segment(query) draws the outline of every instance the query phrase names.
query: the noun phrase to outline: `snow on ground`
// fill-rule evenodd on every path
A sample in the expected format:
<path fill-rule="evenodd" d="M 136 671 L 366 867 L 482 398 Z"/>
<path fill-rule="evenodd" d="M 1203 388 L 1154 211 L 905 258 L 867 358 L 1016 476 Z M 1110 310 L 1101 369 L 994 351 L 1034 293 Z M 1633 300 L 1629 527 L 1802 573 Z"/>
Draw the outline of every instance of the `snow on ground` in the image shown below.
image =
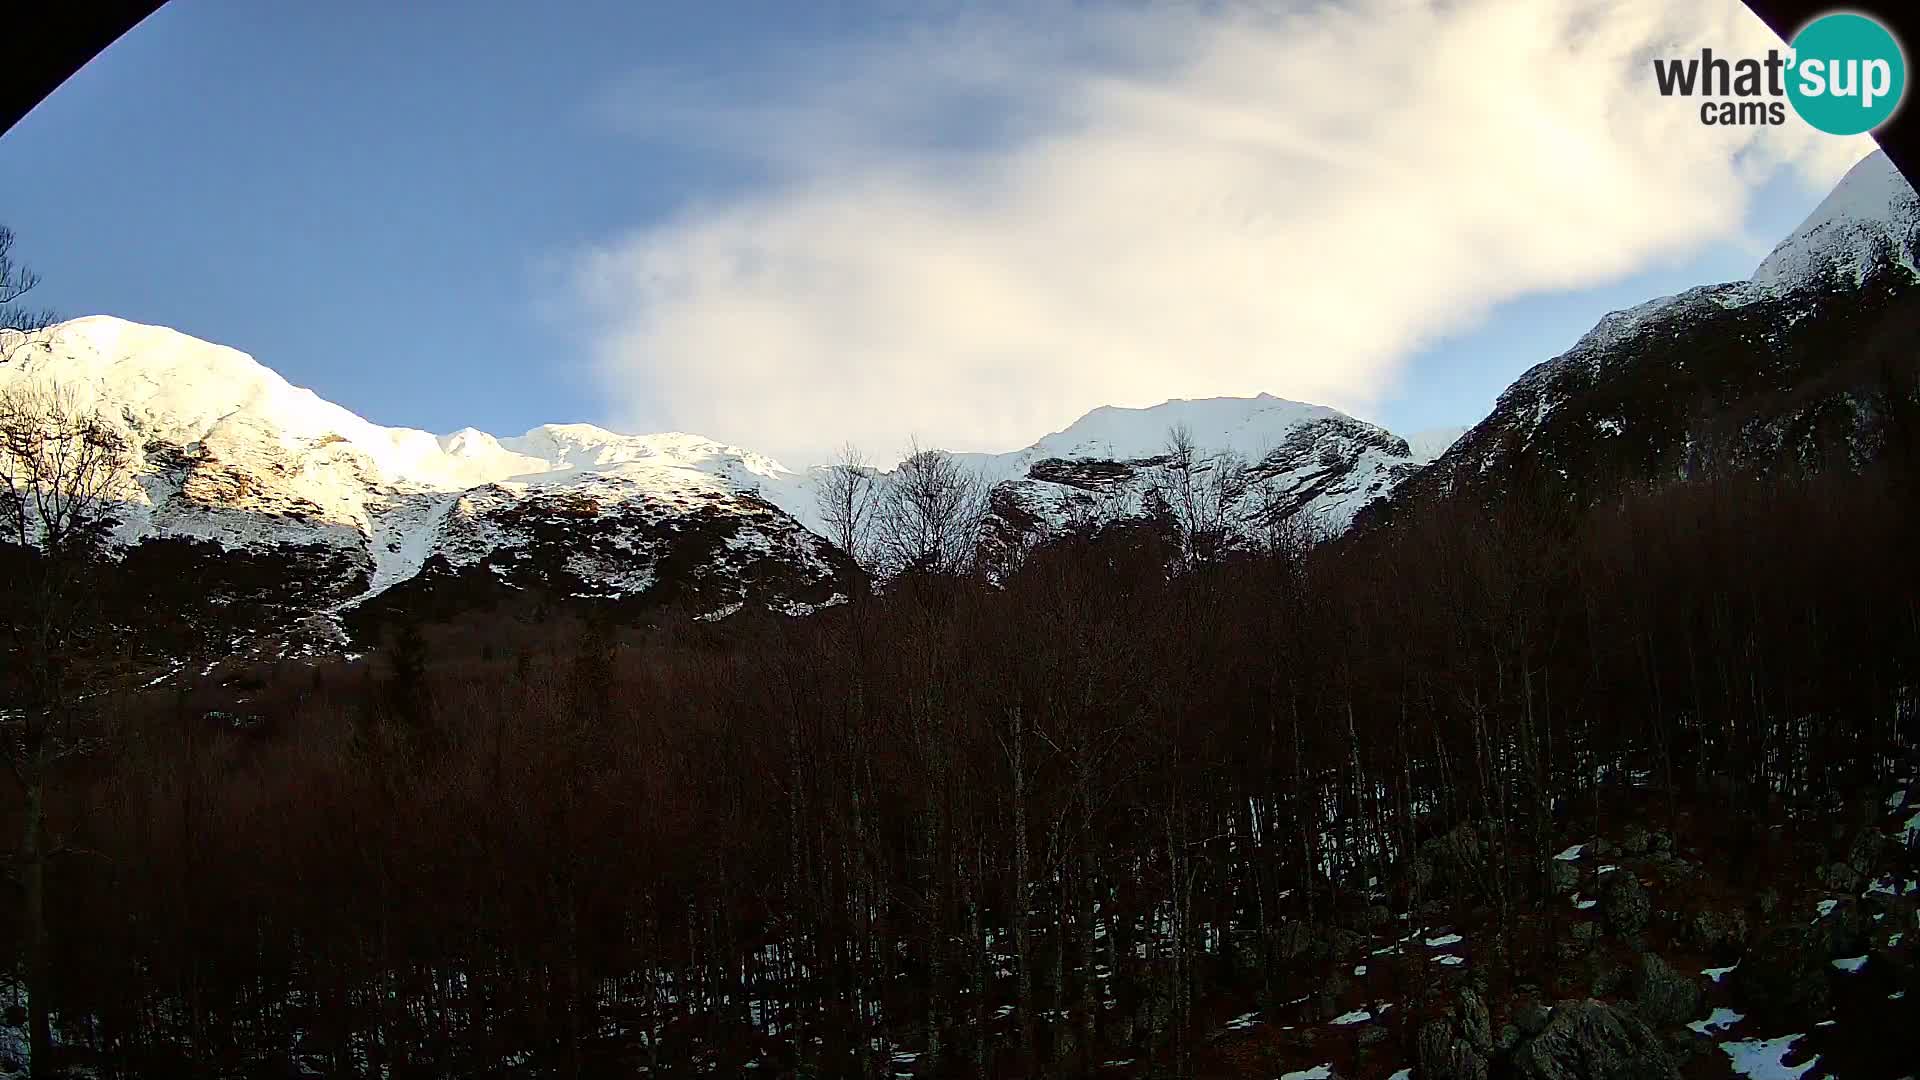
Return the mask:
<path fill-rule="evenodd" d="M 1858 282 L 1885 238 L 1896 240 L 1896 262 L 1913 269 L 1912 230 L 1920 220 L 1920 198 L 1883 152 L 1878 150 L 1857 163 L 1794 233 L 1778 244 L 1751 276 L 1754 282 L 1782 292 L 1830 272 Z"/>
<path fill-rule="evenodd" d="M 1460 934 L 1450 933 L 1438 937 L 1425 939 L 1425 944 L 1430 947 L 1442 947 L 1459 943 L 1464 940 Z"/>
<path fill-rule="evenodd" d="M 1225 1025 L 1225 1030 L 1234 1031 L 1248 1030 L 1265 1022 L 1260 1019 L 1260 1015 L 1258 1011 L 1246 1013 L 1231 1020 Z"/>
<path fill-rule="evenodd" d="M 1331 1063 L 1327 1063 L 1304 1070 L 1289 1072 L 1282 1075 L 1281 1080 L 1329 1080 L 1333 1075 Z"/>
<path fill-rule="evenodd" d="M 1577 844 L 1569 847 L 1554 856 L 1556 861 L 1574 861 L 1581 857 L 1586 845 L 1582 844 Z"/>
<path fill-rule="evenodd" d="M 1373 1014 L 1368 1010 L 1363 1008 L 1348 1012 L 1330 1021 L 1332 1025 L 1345 1026 L 1367 1022 L 1373 1019 Z"/>
<path fill-rule="evenodd" d="M 1731 1067 L 1736 1074 L 1755 1080 L 1797 1080 L 1814 1068 L 1819 1059 L 1817 1055 L 1798 1065 L 1788 1067 L 1784 1062 L 1795 1042 L 1805 1036 L 1801 1033 L 1768 1040 L 1754 1039 L 1724 1042 L 1719 1047 L 1731 1057 Z"/>
<path fill-rule="evenodd" d="M 1745 1019 L 1744 1015 L 1727 1008 L 1721 1007 L 1714 1009 L 1710 1016 L 1703 1020 L 1691 1022 L 1687 1026 L 1698 1033 L 1707 1034 L 1717 1030 L 1731 1028 Z"/>
<path fill-rule="evenodd" d="M 1856 973 L 1863 969 L 1869 959 L 1865 954 L 1855 957 L 1835 959 L 1831 961 L 1832 968 L 1849 973 Z"/>
<path fill-rule="evenodd" d="M 1724 967 L 1702 969 L 1701 973 L 1717 984 L 1721 982 L 1726 975 L 1737 969 L 1739 965 L 1737 963 Z"/>

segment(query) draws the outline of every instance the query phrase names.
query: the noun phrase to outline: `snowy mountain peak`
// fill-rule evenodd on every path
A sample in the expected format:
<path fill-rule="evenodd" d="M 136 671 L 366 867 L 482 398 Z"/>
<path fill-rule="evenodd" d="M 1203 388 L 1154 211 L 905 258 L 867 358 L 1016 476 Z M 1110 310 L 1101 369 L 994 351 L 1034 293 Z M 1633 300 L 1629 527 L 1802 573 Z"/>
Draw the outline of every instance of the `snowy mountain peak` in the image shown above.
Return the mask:
<path fill-rule="evenodd" d="M 1876 260 L 1884 258 L 1912 269 L 1920 246 L 1920 197 L 1883 151 L 1875 151 L 1857 163 L 1806 220 L 1770 253 L 1753 274 L 1751 281 L 1782 292 L 1835 278 L 1859 282 Z"/>
<path fill-rule="evenodd" d="M 138 487 L 126 492 L 119 536 L 130 548 L 151 540 L 194 540 L 288 559 L 288 566 L 320 556 L 329 569 L 297 572 L 301 580 L 319 580 L 330 612 L 345 610 L 407 582 L 446 574 L 519 588 L 532 581 L 576 595 L 622 598 L 651 590 L 696 588 L 704 602 L 738 603 L 753 590 L 778 589 L 763 599 L 782 610 L 829 601 L 843 567 L 826 541 L 815 489 L 818 473 L 795 474 L 767 455 L 687 432 L 625 434 L 587 423 L 547 424 L 507 438 L 468 426 L 447 435 L 379 426 L 294 385 L 246 354 L 168 330 L 104 316 L 71 321 L 11 343 L 0 381 L 46 379 L 83 387 L 130 436 Z M 1387 492 L 1423 460 L 1392 434 L 1330 408 L 1262 395 L 1172 400 L 1148 407 L 1102 407 L 1015 453 L 958 455 L 994 489 L 994 508 L 1007 528 L 1053 536 L 1098 519 L 1113 521 L 1144 515 L 1173 431 L 1184 431 L 1210 471 L 1245 474 L 1222 512 L 1248 526 L 1301 515 L 1324 531 L 1342 530 L 1361 506 Z M 696 583 L 663 584 L 662 565 Z"/>
<path fill-rule="evenodd" d="M 679 566 L 663 594 L 719 606 L 758 599 L 784 610 L 828 600 L 843 569 L 826 543 L 776 508 L 812 502 L 802 480 L 763 455 L 686 433 L 625 435 L 587 424 L 545 425 L 506 440 L 469 426 L 446 436 L 372 423 L 297 386 L 243 353 L 169 329 L 92 316 L 1 342 L 0 388 L 16 383 L 55 383 L 76 392 L 128 435 L 132 479 L 120 493 L 118 538 L 130 551 L 150 541 L 210 542 L 225 550 L 269 555 L 323 611 L 338 612 L 428 572 L 462 575 L 513 589 L 533 586 L 604 599 L 631 596 L 661 586 L 659 566 Z"/>
<path fill-rule="evenodd" d="M 1165 453 L 1171 431 L 1184 428 L 1200 450 L 1209 452 L 1230 451 L 1253 459 L 1263 456 L 1283 441 L 1292 429 L 1309 420 L 1342 418 L 1346 415 L 1327 407 L 1286 400 L 1263 393 L 1255 397 L 1222 397 L 1198 399 L 1174 399 L 1149 407 L 1104 406 L 1091 411 L 1061 431 L 1045 436 L 1022 454 L 1030 458 L 1094 458 L 1116 460 L 1138 460 Z"/>

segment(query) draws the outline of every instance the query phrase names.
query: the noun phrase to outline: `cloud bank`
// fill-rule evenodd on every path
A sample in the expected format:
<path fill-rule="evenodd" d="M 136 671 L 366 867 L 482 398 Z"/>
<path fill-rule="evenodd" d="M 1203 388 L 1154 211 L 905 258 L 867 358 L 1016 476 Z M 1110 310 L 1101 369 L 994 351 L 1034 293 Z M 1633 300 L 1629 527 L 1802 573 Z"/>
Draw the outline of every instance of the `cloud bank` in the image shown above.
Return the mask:
<path fill-rule="evenodd" d="M 1589 286 L 1738 235 L 1751 190 L 1783 170 L 1824 189 L 1872 146 L 1805 127 L 1705 128 L 1692 102 L 1658 96 L 1649 60 L 1712 46 L 1718 54 L 1759 54 L 1779 41 L 1736 0 L 1673 5 L 1661 0 L 1359 0 L 1329 4 L 1030 5 L 885 24 L 868 39 L 770 67 L 748 85 L 721 85 L 668 72 L 641 73 L 599 105 L 629 134 L 730 157 L 749 183 L 580 255 L 572 269 L 617 424 L 636 429 L 680 428 L 769 451 L 795 465 L 822 459 L 844 438 L 883 458 L 911 437 L 956 449 L 1013 449 L 1101 404 L 1144 406 L 1170 398 L 1270 393 L 1365 413 L 1412 352 L 1523 293 Z"/>

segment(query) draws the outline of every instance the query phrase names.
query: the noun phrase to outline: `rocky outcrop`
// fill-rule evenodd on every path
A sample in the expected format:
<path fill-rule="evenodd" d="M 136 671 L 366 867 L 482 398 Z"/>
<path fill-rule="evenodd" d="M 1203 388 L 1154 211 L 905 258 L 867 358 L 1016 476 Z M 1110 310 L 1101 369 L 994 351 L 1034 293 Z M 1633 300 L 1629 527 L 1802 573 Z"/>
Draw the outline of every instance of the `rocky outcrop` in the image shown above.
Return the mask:
<path fill-rule="evenodd" d="M 1608 874 L 1601 893 L 1601 911 L 1608 930 L 1613 933 L 1623 935 L 1637 934 L 1647 926 L 1652 912 L 1651 899 L 1646 889 L 1632 872 L 1622 869 Z"/>
<path fill-rule="evenodd" d="M 1488 1080 L 1489 1064 L 1487 1057 L 1474 1049 L 1446 1020 L 1433 1020 L 1423 1026 L 1418 1037 L 1418 1057 L 1421 1075 L 1429 1080 Z"/>
<path fill-rule="evenodd" d="M 1825 1018 L 1831 1003 L 1829 937 L 1814 927 L 1789 925 L 1770 930 L 1751 948 L 1730 977 L 1731 989 L 1746 1010 L 1766 1022 L 1798 1023 Z"/>
<path fill-rule="evenodd" d="M 1446 453 L 1361 516 L 1361 528 L 1390 520 L 1426 498 L 1471 499 L 1490 506 L 1513 491 L 1552 493 L 1575 505 L 1588 505 L 1629 485 L 1722 470 L 1743 473 L 1860 468 L 1883 454 L 1895 385 L 1884 376 L 1885 343 L 1902 340 L 1920 294 L 1914 267 L 1920 256 L 1920 200 L 1882 153 L 1862 160 L 1821 207 L 1748 281 L 1699 287 L 1610 314 L 1572 348 L 1526 372 L 1501 394 L 1489 416 L 1459 439 Z"/>
<path fill-rule="evenodd" d="M 1615 1008 L 1593 999 L 1557 1003 L 1545 1028 L 1517 1048 L 1512 1057 L 1513 1074 L 1528 1080 L 1678 1080 L 1679 1073 L 1673 1060 L 1651 1028 L 1628 1010 Z"/>
<path fill-rule="evenodd" d="M 1634 976 L 1634 1004 L 1641 1017 L 1655 1025 L 1680 1023 L 1694 1018 L 1700 1006 L 1701 990 L 1697 981 L 1676 971 L 1656 954 L 1649 952 L 1641 954 Z"/>
<path fill-rule="evenodd" d="M 1745 914 L 1739 910 L 1725 911 L 1706 909 L 1694 913 L 1683 921 L 1682 934 L 1688 942 L 1712 954 L 1721 954 L 1744 946 L 1748 936 L 1748 927 Z"/>

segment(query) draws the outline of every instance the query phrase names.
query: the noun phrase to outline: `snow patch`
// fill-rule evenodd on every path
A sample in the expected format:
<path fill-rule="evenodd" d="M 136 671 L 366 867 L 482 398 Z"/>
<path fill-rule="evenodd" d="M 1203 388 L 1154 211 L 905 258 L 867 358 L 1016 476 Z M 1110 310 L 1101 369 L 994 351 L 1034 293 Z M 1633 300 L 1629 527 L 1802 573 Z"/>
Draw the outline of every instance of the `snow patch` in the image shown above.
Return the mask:
<path fill-rule="evenodd" d="M 1789 1067 L 1783 1063 L 1795 1042 L 1805 1036 L 1801 1033 L 1768 1040 L 1758 1039 L 1724 1042 L 1719 1045 L 1731 1058 L 1731 1068 L 1737 1074 L 1756 1080 L 1799 1080 L 1817 1064 L 1819 1059 L 1817 1055 L 1801 1064 Z"/>

